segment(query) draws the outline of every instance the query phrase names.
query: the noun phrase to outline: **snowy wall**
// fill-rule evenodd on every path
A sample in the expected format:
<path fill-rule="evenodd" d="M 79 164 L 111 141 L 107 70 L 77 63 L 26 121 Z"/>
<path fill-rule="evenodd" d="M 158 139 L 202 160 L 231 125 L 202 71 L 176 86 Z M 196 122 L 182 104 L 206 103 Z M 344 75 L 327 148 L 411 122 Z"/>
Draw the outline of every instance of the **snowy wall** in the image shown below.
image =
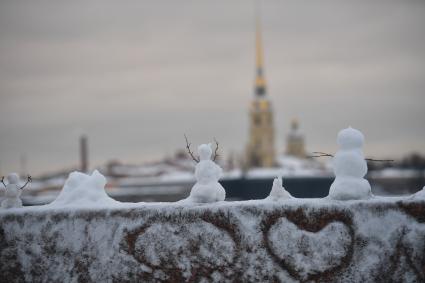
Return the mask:
<path fill-rule="evenodd" d="M 0 211 L 0 282 L 6 282 L 170 282 L 240 282 L 304 282 L 308 281 L 325 282 L 425 282 L 425 200 L 385 199 L 362 201 L 300 200 L 295 198 L 282 204 L 264 201 L 233 202 L 202 205 L 174 204 L 147 204 L 125 205 L 111 209 L 66 209 L 27 208 Z"/>

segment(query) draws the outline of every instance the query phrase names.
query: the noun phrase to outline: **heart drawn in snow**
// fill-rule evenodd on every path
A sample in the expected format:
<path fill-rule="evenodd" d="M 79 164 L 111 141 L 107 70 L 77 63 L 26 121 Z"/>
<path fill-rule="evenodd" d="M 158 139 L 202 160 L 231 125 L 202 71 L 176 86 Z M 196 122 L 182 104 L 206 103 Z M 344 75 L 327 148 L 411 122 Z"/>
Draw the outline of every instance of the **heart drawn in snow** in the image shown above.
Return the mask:
<path fill-rule="evenodd" d="M 141 226 L 126 232 L 121 244 L 123 249 L 137 261 L 155 271 L 160 271 L 165 274 L 168 279 L 174 282 L 193 281 L 201 281 L 208 277 L 214 272 L 223 279 L 232 276 L 230 273 L 240 252 L 239 244 L 236 240 L 238 233 L 228 218 L 220 214 L 216 215 L 208 215 L 195 218 L 187 216 L 182 218 L 178 217 L 162 216 L 154 217 Z M 152 273 L 148 272 L 141 277 L 142 281 L 155 281 Z"/>
<path fill-rule="evenodd" d="M 295 211 L 278 212 L 271 215 L 263 222 L 263 229 L 265 244 L 267 249 L 277 263 L 282 267 L 287 270 L 290 275 L 298 280 L 303 282 L 313 280 L 329 281 L 338 271 L 344 269 L 350 262 L 353 252 L 354 241 L 352 223 L 351 217 L 347 216 L 344 212 L 330 211 L 318 211 L 307 216 L 300 209 Z"/>

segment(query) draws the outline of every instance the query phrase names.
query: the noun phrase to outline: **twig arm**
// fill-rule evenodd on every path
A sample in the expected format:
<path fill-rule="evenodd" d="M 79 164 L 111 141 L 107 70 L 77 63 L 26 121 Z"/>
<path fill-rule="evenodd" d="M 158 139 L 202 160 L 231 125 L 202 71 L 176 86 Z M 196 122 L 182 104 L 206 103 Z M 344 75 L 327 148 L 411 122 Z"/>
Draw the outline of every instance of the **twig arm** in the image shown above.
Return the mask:
<path fill-rule="evenodd" d="M 4 176 L 2 176 L 1 181 L 1 182 L 6 189 L 6 184 L 4 182 Z"/>
<path fill-rule="evenodd" d="M 312 153 L 317 155 L 309 156 L 314 158 L 321 157 L 334 157 L 334 155 L 328 153 L 320 152 L 314 152 Z M 394 162 L 394 160 L 390 159 L 379 159 L 365 158 L 366 161 L 377 162 Z"/>
<path fill-rule="evenodd" d="M 28 184 L 29 183 L 33 182 L 32 181 L 32 177 L 29 175 L 28 175 L 26 183 L 20 188 L 21 190 L 25 188 Z"/>
<path fill-rule="evenodd" d="M 184 135 L 186 143 L 186 148 L 188 152 L 191 157 L 195 162 L 199 163 L 199 158 L 196 158 L 190 148 L 191 144 L 190 142 L 189 144 L 189 142 L 186 135 Z"/>
<path fill-rule="evenodd" d="M 214 154 L 213 161 L 217 161 L 216 160 L 219 155 L 218 153 L 219 145 L 218 141 L 214 138 L 214 142 L 216 143 L 216 148 Z"/>

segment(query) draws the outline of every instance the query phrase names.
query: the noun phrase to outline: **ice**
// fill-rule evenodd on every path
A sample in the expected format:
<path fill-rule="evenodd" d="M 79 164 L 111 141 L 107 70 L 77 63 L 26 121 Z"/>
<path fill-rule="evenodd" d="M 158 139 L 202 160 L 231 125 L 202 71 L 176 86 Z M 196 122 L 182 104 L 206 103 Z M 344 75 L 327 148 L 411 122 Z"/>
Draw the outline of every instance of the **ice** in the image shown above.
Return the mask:
<path fill-rule="evenodd" d="M 5 190 L 5 198 L 1 203 L 1 207 L 4 208 L 17 208 L 22 207 L 22 202 L 20 198 L 20 196 L 22 192 L 21 188 L 19 184 L 19 175 L 15 173 L 10 173 L 7 177 L 8 184 L 6 185 Z"/>
<path fill-rule="evenodd" d="M 72 172 L 66 181 L 62 190 L 58 196 L 49 206 L 59 207 L 70 206 L 103 206 L 120 203 L 111 198 L 107 195 L 104 188 L 106 184 L 106 178 L 96 170 L 91 175 L 89 175 L 79 172 Z"/>
<path fill-rule="evenodd" d="M 282 185 L 282 177 L 278 177 L 274 179 L 272 188 L 270 193 L 266 200 L 276 201 L 293 198 L 288 191 L 286 191 L 284 187 Z"/>
<path fill-rule="evenodd" d="M 350 200 L 367 199 L 372 196 L 370 184 L 364 177 L 367 172 L 367 164 L 363 155 L 362 148 L 364 141 L 364 135 L 359 131 L 350 127 L 340 131 L 337 138 L 337 142 L 340 148 L 333 158 L 334 173 L 336 177 L 330 189 L 329 196 L 330 198 L 338 200 Z"/>
<path fill-rule="evenodd" d="M 192 189 L 189 197 L 183 201 L 198 203 L 208 203 L 220 201 L 224 201 L 226 193 L 224 189 L 218 181 L 222 174 L 222 169 L 216 164 L 211 160 L 212 153 L 211 144 L 203 144 L 198 147 L 198 151 L 200 160 L 196 166 L 195 170 L 195 174 L 196 182 Z"/>

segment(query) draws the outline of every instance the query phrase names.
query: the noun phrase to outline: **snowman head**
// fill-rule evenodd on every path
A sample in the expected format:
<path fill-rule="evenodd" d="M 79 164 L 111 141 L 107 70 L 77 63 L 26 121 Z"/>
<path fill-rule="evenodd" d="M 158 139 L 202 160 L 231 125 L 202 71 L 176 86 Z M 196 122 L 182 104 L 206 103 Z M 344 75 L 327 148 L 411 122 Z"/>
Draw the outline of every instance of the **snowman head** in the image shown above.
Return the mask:
<path fill-rule="evenodd" d="M 12 173 L 7 176 L 7 181 L 8 179 L 9 184 L 18 184 L 19 182 L 19 175 L 15 173 Z"/>
<path fill-rule="evenodd" d="M 212 155 L 212 151 L 211 144 L 203 144 L 198 147 L 198 151 L 200 159 L 201 160 L 210 160 Z"/>
<path fill-rule="evenodd" d="M 349 127 L 348 128 L 341 130 L 338 134 L 337 138 L 337 142 L 341 149 L 345 150 L 354 149 L 359 149 L 363 146 L 364 140 L 364 136 L 359 130 Z"/>

